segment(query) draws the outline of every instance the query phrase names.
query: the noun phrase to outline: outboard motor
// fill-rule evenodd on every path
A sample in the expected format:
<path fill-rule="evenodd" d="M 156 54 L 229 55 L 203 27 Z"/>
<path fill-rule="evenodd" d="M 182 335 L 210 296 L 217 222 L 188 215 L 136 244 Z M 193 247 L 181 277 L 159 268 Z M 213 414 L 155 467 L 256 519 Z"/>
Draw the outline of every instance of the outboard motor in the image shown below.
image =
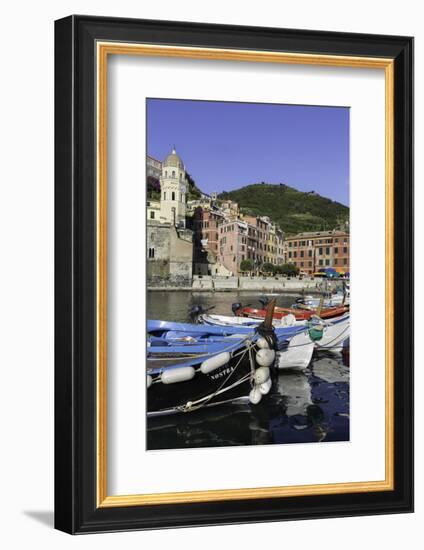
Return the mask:
<path fill-rule="evenodd" d="M 190 308 L 189 315 L 192 323 L 197 323 L 198 321 L 198 319 L 202 312 L 202 307 L 198 305 L 194 305 Z"/>
<path fill-rule="evenodd" d="M 266 307 L 270 302 L 269 298 L 267 296 L 263 296 L 258 299 L 258 300 L 261 304 L 263 307 L 263 309 L 266 309 Z"/>
<path fill-rule="evenodd" d="M 189 313 L 190 318 L 193 323 L 198 323 L 199 321 L 199 317 L 215 307 L 216 306 L 211 306 L 207 308 L 203 308 L 203 306 L 199 305 L 193 305 L 190 310 Z"/>
<path fill-rule="evenodd" d="M 231 306 L 232 311 L 234 315 L 237 315 L 237 312 L 241 310 L 243 306 L 242 305 L 241 303 L 237 302 L 238 303 L 233 303 Z"/>

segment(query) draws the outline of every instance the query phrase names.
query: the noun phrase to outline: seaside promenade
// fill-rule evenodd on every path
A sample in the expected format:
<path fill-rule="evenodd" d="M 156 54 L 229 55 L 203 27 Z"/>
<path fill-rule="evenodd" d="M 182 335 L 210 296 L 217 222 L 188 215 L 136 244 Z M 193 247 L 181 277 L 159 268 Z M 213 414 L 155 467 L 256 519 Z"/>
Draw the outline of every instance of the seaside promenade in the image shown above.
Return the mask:
<path fill-rule="evenodd" d="M 148 290 L 155 291 L 186 291 L 207 292 L 250 291 L 278 292 L 297 293 L 306 290 L 311 293 L 323 290 L 325 284 L 324 279 L 304 277 L 303 278 L 295 277 L 290 278 L 281 276 L 269 277 L 265 277 L 227 276 L 223 277 L 201 276 L 194 276 L 190 286 L 172 286 L 164 284 L 153 286 L 148 286 Z M 333 280 L 333 285 L 342 284 L 337 280 Z"/>

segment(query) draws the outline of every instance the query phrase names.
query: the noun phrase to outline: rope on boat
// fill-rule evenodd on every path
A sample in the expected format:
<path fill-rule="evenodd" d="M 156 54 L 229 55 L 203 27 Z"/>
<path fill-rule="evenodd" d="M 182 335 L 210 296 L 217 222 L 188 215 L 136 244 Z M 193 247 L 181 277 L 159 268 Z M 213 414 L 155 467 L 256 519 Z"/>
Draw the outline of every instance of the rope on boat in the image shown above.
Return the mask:
<path fill-rule="evenodd" d="M 156 375 L 156 378 L 152 378 L 151 384 L 160 383 L 161 381 L 160 376 L 164 369 L 160 369 L 162 370 L 158 373 L 150 374 L 152 377 Z M 243 349 L 237 351 L 237 352 L 232 353 L 231 356 L 233 358 L 237 357 L 241 354 L 245 353 L 245 349 L 241 348 Z M 173 358 L 149 358 L 149 360 L 162 360 L 175 361 L 175 357 L 171 357 Z M 193 357 L 199 357 L 200 358 L 205 356 L 203 355 L 196 355 Z M 187 359 L 190 357 L 185 357 L 181 359 Z M 224 349 L 224 351 L 219 353 L 224 353 L 225 351 Z M 209 357 L 212 354 L 208 354 Z M 175 366 L 176 369 L 179 366 Z M 152 371 L 148 371 L 148 373 L 150 372 Z"/>
<path fill-rule="evenodd" d="M 249 351 L 249 359 L 251 374 L 251 386 L 252 384 L 255 368 L 254 367 L 254 364 L 252 356 L 252 350 L 253 346 L 251 346 L 248 351 Z"/>
<path fill-rule="evenodd" d="M 161 376 L 163 369 L 159 372 L 154 374 L 158 375 L 154 378 L 152 378 L 150 385 L 161 383 Z M 232 353 L 230 357 L 235 358 L 245 353 L 246 349 L 242 348 L 236 352 Z M 249 342 L 249 338 L 247 337 L 242 340 L 245 342 Z M 203 355 L 197 355 L 194 357 L 203 357 Z M 171 358 L 168 360 L 175 360 L 175 358 Z M 219 353 L 224 353 L 225 351 L 224 349 L 224 351 Z M 197 372 L 200 370 L 198 369 L 195 371 Z M 209 357 L 212 354 L 208 354 Z M 156 358 L 157 361 L 160 358 Z M 151 375 L 152 377 L 156 375 Z M 253 342 L 252 347 L 254 344 Z M 179 367 L 174 367 L 177 368 Z"/>
<path fill-rule="evenodd" d="M 249 352 L 249 360 L 250 358 L 251 349 L 255 345 L 251 343 L 251 345 L 247 345 L 243 351 L 240 358 L 237 363 L 233 369 L 220 385 L 213 393 L 208 396 L 202 398 L 193 402 L 189 402 L 185 405 L 177 408 L 183 412 L 191 412 L 199 409 L 207 405 L 208 402 L 212 400 L 215 396 L 219 394 L 223 388 L 237 369 L 241 362 L 247 352 Z M 251 375 L 249 374 L 237 381 L 237 383 L 232 386 L 228 387 L 225 391 L 236 385 L 241 383 L 248 379 Z"/>

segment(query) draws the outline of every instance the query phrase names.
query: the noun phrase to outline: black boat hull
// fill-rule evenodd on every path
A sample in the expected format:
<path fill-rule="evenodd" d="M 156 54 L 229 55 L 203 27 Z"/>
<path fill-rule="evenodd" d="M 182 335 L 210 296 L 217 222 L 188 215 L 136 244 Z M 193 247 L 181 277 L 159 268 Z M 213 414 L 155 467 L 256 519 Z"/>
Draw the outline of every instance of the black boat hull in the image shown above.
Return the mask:
<path fill-rule="evenodd" d="M 252 387 L 252 373 L 248 353 L 238 365 L 237 358 L 232 358 L 229 363 L 207 374 L 203 374 L 197 365 L 194 377 L 190 380 L 169 384 L 165 384 L 158 380 L 153 382 L 147 390 L 147 412 L 148 416 L 152 415 L 181 412 L 187 412 L 215 404 L 248 397 Z"/>

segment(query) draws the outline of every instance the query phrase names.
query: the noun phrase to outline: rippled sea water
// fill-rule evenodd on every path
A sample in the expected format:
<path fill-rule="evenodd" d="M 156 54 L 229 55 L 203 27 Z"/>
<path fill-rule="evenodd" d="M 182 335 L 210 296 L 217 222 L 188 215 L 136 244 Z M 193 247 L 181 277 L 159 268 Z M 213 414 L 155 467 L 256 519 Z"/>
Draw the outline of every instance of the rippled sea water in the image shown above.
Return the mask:
<path fill-rule="evenodd" d="M 288 370 L 281 372 L 269 395 L 265 396 L 259 405 L 241 404 L 229 404 L 204 409 L 191 413 L 152 418 L 147 419 L 147 450 L 247 445 L 281 444 L 338 441 L 349 441 L 349 347 L 342 353 L 315 352 L 311 362 L 306 371 Z M 215 306 L 213 313 L 231 315 L 231 304 L 235 302 L 257 306 L 258 295 L 234 292 L 206 293 L 184 292 L 165 292 L 149 291 L 147 304 L 148 318 L 185 322 L 189 322 L 188 313 L 192 305 L 199 304 L 205 307 Z M 291 306 L 297 295 L 277 295 L 277 306 Z"/>

